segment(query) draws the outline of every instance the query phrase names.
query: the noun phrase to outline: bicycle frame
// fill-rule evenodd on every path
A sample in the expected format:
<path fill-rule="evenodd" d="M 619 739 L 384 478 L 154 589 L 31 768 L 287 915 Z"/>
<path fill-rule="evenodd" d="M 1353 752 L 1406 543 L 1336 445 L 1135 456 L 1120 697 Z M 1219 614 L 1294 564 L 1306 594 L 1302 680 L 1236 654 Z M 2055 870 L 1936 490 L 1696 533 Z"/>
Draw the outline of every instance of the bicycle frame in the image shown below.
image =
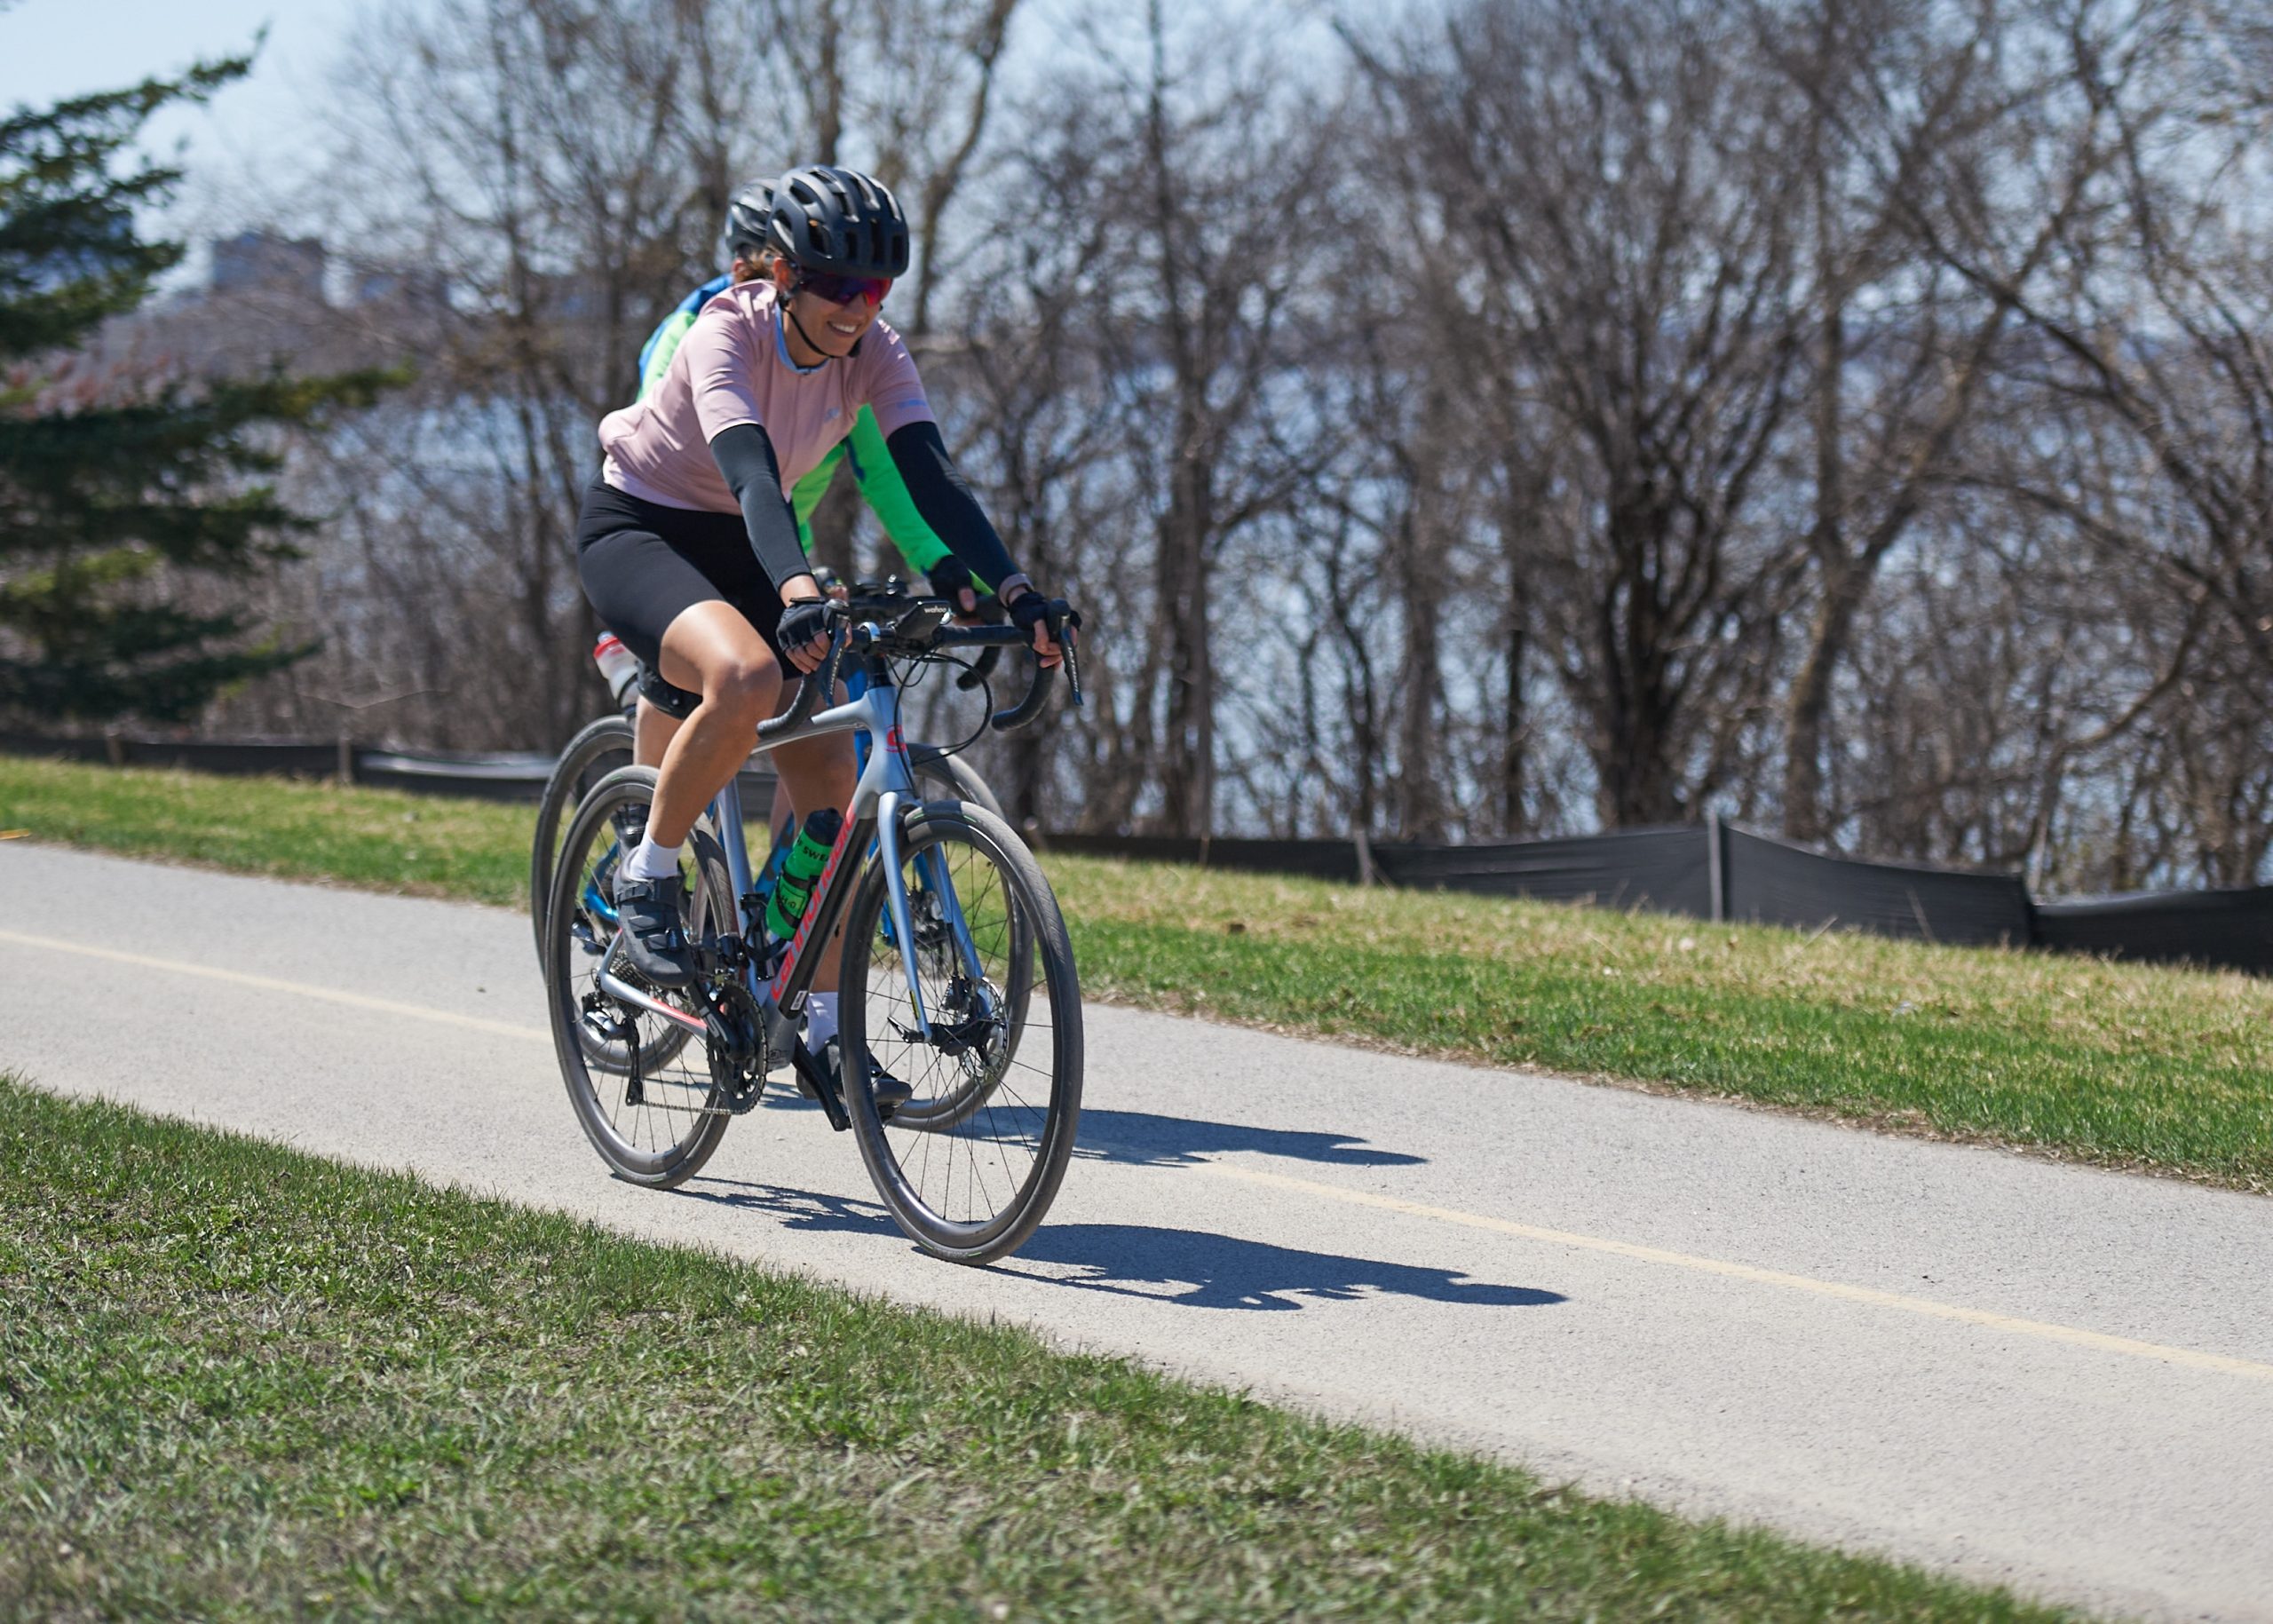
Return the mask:
<path fill-rule="evenodd" d="M 866 664 L 867 689 L 857 698 L 816 713 L 800 726 L 755 744 L 753 754 L 766 754 L 789 743 L 848 731 L 883 745 L 867 749 L 847 815 L 798 926 L 769 984 L 752 955 L 739 970 L 745 987 L 769 1010 L 793 1016 L 802 1010 L 822 953 L 836 932 L 851 892 L 844 859 L 875 844 L 883 859 L 891 928 L 914 1011 L 927 1042 L 933 1035 L 915 964 L 906 883 L 901 870 L 900 814 L 919 797 L 898 717 L 898 689 L 883 660 L 871 656 Z M 759 924 L 737 773 L 713 798 L 708 810 L 723 846 L 745 941 L 755 939 Z M 620 931 L 599 970 L 597 984 L 608 994 L 697 1032 L 708 1032 L 707 1022 L 624 981 L 614 970 L 622 943 Z M 962 966 L 974 981 L 983 978 L 978 956 L 942 862 L 934 853 L 920 860 L 932 894 L 941 899 Z"/>

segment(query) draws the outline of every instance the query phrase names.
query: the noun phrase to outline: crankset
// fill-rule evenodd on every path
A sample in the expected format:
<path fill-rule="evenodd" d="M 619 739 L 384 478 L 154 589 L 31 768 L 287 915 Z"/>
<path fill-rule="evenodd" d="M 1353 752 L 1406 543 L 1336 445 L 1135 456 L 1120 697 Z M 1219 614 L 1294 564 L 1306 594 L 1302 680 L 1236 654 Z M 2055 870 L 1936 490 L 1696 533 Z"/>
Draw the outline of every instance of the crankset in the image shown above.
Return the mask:
<path fill-rule="evenodd" d="M 762 1005 L 739 980 L 729 978 L 708 986 L 703 999 L 708 1056 L 714 1087 L 729 1113 L 744 1114 L 755 1106 L 762 1095 L 768 1066 L 766 1025 Z"/>

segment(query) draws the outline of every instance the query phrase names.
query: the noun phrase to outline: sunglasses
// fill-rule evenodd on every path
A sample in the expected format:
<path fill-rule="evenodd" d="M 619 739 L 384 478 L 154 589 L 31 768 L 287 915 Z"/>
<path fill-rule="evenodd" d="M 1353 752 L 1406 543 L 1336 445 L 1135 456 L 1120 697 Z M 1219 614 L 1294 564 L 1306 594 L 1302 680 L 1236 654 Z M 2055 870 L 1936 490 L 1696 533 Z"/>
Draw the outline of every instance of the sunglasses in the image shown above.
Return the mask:
<path fill-rule="evenodd" d="M 858 276 L 827 273 L 804 273 L 798 279 L 796 290 L 812 294 L 827 303 L 842 305 L 858 299 L 879 306 L 892 285 L 892 279 Z"/>

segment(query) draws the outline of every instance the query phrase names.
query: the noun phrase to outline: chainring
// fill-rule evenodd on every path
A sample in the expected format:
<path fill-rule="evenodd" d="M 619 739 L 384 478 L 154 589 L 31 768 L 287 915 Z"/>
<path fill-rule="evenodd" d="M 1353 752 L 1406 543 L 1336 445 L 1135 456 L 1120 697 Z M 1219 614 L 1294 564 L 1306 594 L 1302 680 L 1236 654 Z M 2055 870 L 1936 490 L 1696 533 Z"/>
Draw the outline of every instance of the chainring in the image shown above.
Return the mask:
<path fill-rule="evenodd" d="M 759 1102 L 770 1068 L 766 1023 L 761 1004 L 738 979 L 729 978 L 709 988 L 711 1000 L 736 1041 L 730 1050 L 711 1041 L 705 1044 L 714 1086 L 730 1114 L 745 1114 Z"/>

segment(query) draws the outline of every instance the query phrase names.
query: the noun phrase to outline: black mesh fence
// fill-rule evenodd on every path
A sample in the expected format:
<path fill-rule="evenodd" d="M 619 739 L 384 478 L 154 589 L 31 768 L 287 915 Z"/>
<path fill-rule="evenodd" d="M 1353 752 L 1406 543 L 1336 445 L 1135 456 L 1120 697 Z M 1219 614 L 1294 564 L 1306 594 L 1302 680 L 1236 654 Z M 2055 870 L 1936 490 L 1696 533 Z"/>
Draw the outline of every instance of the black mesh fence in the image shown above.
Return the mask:
<path fill-rule="evenodd" d="M 2273 887 L 2240 890 L 2133 895 L 2090 900 L 2038 904 L 2035 910 L 2036 940 L 2045 947 L 2156 962 L 2188 962 L 2263 973 L 2273 972 Z"/>
<path fill-rule="evenodd" d="M 2077 902 L 2036 903 L 2016 875 L 1856 860 L 1826 854 L 1711 820 L 1701 824 L 1544 841 L 1475 845 L 1379 844 L 1367 851 L 1374 876 L 1391 884 L 1651 910 L 1809 930 L 1840 928 L 1957 946 L 2031 946 L 2134 959 L 2273 972 L 2273 890 L 2156 895 Z M 1047 837 L 1052 850 L 1348 880 L 1360 877 L 1360 852 L 1353 842 L 1057 835 Z"/>
<path fill-rule="evenodd" d="M 1712 870 L 1706 825 L 1627 831 L 1596 836 L 1496 844 L 1450 845 L 1385 844 L 1374 850 L 1382 878 L 1400 885 L 1648 909 L 1709 918 L 1713 914 Z"/>
<path fill-rule="evenodd" d="M 87 738 L 54 738 L 0 733 L 0 753 L 163 768 L 178 768 L 218 774 L 316 777 L 337 775 L 342 747 L 336 741 L 172 740 L 113 735 Z"/>
<path fill-rule="evenodd" d="M 1356 844 L 1344 840 L 1201 839 L 1164 836 L 1131 836 L 1052 832 L 1038 842 L 1050 851 L 1200 865 L 1247 871 L 1280 873 L 1350 882 L 1361 877 Z"/>
<path fill-rule="evenodd" d="M 447 757 L 360 750 L 354 757 L 353 772 L 358 783 L 466 798 L 534 803 L 541 799 L 556 757 L 541 752 Z"/>
<path fill-rule="evenodd" d="M 1717 826 L 1723 844 L 1724 918 L 1811 930 L 1841 925 L 1876 934 L 1957 945 L 2025 945 L 2031 941 L 2031 901 L 2023 883 L 2014 876 L 1861 861 L 1830 856 L 1730 827 Z"/>

